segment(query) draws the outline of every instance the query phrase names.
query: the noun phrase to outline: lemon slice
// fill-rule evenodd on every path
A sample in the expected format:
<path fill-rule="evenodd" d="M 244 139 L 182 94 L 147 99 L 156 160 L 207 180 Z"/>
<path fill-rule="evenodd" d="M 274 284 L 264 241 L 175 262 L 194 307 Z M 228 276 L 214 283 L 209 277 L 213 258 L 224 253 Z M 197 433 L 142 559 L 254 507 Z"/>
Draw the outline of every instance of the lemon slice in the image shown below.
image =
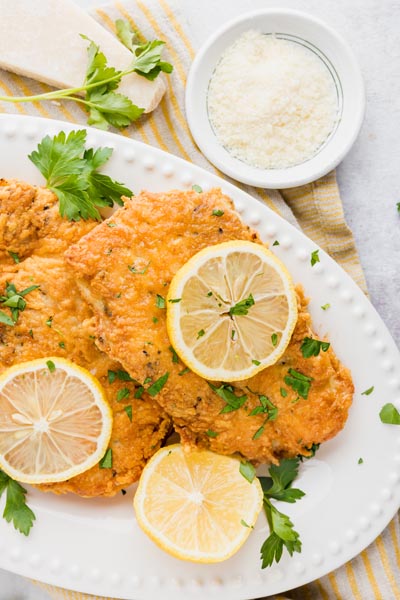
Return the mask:
<path fill-rule="evenodd" d="M 69 361 L 56 357 L 51 357 L 18 364 L 3 372 L 0 377 L 0 468 L 13 478 L 21 482 L 38 484 L 63 481 L 87 470 L 96 464 L 106 452 L 112 429 L 112 413 L 99 382 L 86 370 Z"/>
<path fill-rule="evenodd" d="M 207 380 L 236 381 L 248 378 L 278 360 L 288 345 L 297 320 L 297 300 L 292 280 L 285 266 L 275 255 L 262 245 L 244 241 L 231 241 L 206 248 L 192 257 L 174 276 L 169 289 L 167 307 L 167 327 L 171 343 L 182 360 L 191 370 Z"/>
<path fill-rule="evenodd" d="M 183 450 L 180 444 L 164 447 L 156 453 L 146 466 L 142 474 L 134 500 L 134 507 L 139 525 L 159 547 L 176 557 L 187 561 L 210 563 L 223 561 L 230 557 L 243 545 L 254 525 L 262 507 L 263 493 L 259 480 L 255 477 L 252 484 L 239 473 L 240 463 L 238 459 L 220 455 L 205 450 L 189 452 Z"/>

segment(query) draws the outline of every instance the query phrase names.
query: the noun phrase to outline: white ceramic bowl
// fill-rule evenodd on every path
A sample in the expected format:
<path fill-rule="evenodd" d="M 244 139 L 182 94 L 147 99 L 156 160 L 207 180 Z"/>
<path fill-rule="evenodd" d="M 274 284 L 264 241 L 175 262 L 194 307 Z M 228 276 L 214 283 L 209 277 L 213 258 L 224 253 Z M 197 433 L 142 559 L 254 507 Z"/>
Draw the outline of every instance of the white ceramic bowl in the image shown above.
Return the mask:
<path fill-rule="evenodd" d="M 188 123 L 195 141 L 205 156 L 224 173 L 236 180 L 259 187 L 272 188 L 289 188 L 313 181 L 324 175 L 337 166 L 351 147 L 359 133 L 365 110 L 365 95 L 363 81 L 360 69 L 354 54 L 342 37 L 320 20 L 298 11 L 279 9 L 268 9 L 247 13 L 223 26 L 204 44 L 195 57 L 188 78 L 186 92 L 186 111 Z M 241 34 L 251 29 L 276 35 L 305 45 L 315 52 L 328 68 L 335 83 L 338 101 L 338 123 L 326 141 L 313 157 L 302 163 L 291 167 L 275 169 L 262 169 L 251 166 L 232 156 L 218 141 L 208 118 L 207 99 L 209 83 L 217 64 L 225 50 L 234 43 Z M 239 114 L 246 107 L 238 107 Z"/>

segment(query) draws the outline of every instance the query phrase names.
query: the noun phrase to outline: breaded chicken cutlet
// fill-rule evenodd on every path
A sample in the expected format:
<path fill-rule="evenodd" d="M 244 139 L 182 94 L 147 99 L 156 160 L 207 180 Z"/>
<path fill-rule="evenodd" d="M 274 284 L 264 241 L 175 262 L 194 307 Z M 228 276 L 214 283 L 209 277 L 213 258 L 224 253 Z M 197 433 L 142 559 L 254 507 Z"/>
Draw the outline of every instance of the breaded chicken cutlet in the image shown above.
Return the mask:
<path fill-rule="evenodd" d="M 234 393 L 239 396 L 246 395 L 246 402 L 240 409 L 225 413 L 220 413 L 227 403 L 202 378 L 192 372 L 188 372 L 172 351 L 166 328 L 166 313 L 164 299 L 173 276 L 188 259 L 205 247 L 231 240 L 249 240 L 261 244 L 258 235 L 242 222 L 230 199 L 215 189 L 205 193 L 174 191 L 163 194 L 142 193 L 129 201 L 106 222 L 101 224 L 68 249 L 66 259 L 77 275 L 82 294 L 93 308 L 97 323 L 97 346 L 120 363 L 137 380 L 152 385 L 161 380 L 164 384 L 155 397 L 159 403 L 173 419 L 174 426 L 185 444 L 208 448 L 222 454 L 238 454 L 255 462 L 276 462 L 282 457 L 309 455 L 312 447 L 336 435 L 344 427 L 353 393 L 353 385 L 349 371 L 341 365 L 331 348 L 318 356 L 304 359 L 300 350 L 302 340 L 313 335 L 302 289 L 298 288 L 299 319 L 289 345 L 279 362 L 246 381 L 233 384 Z M 299 398 L 295 391 L 283 382 L 290 368 L 297 369 L 312 380 L 307 399 Z M 250 414 L 260 403 L 261 395 L 266 395 L 278 410 L 277 419 L 265 421 L 265 414 Z"/>
<path fill-rule="evenodd" d="M 0 323 L 0 372 L 11 365 L 47 356 L 58 356 L 66 358 L 88 369 L 101 382 L 113 411 L 113 429 L 110 443 L 113 453 L 113 468 L 102 468 L 98 465 L 68 481 L 40 486 L 56 493 L 72 492 L 86 497 L 112 495 L 138 479 L 147 461 L 160 446 L 170 429 L 170 419 L 159 405 L 146 394 L 134 399 L 136 389 L 133 381 L 125 381 L 116 376 L 108 378 L 109 372 L 117 373 L 122 371 L 121 365 L 99 350 L 95 344 L 96 331 L 92 310 L 80 295 L 73 272 L 65 265 L 63 254 L 70 244 L 95 227 L 98 222 L 90 221 L 69 222 L 59 216 L 57 199 L 50 191 L 16 181 L 0 180 L 0 296 L 8 284 L 13 283 L 19 292 L 35 284 L 41 286 L 25 296 L 26 308 L 20 312 L 17 323 L 12 327 Z M 124 388 L 129 389 L 129 395 L 123 402 L 117 402 L 117 393 Z M 132 421 L 124 409 L 128 404 L 132 406 Z"/>

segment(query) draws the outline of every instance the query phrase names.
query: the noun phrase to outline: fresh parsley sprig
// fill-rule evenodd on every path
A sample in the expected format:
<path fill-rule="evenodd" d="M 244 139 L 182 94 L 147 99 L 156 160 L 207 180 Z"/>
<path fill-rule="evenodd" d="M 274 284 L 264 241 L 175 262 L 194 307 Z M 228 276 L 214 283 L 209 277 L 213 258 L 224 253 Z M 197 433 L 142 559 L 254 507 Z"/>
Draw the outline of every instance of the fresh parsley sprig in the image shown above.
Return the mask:
<path fill-rule="evenodd" d="M 116 181 L 107 175 L 98 172 L 99 168 L 109 159 L 112 153 L 112 148 L 85 149 L 86 138 L 87 134 L 86 130 L 71 131 L 68 136 L 62 131 L 53 137 L 45 136 L 38 145 L 37 149 L 32 152 L 28 157 L 44 176 L 47 188 L 54 192 L 58 198 L 60 214 L 71 221 L 91 218 L 100 220 L 101 216 L 97 207 L 111 206 L 115 203 L 123 206 L 122 196 L 132 196 L 132 191 L 123 184 Z"/>
<path fill-rule="evenodd" d="M 27 490 L 24 488 L 17 482 L 10 478 L 7 474 L 0 470 L 0 498 L 6 490 L 6 501 L 3 516 L 7 522 L 12 522 L 15 528 L 16 529 L 26 536 L 28 536 L 31 528 L 36 517 L 32 510 L 26 505 L 26 498 Z"/>
<path fill-rule="evenodd" d="M 297 477 L 299 465 L 299 458 L 282 460 L 278 466 L 272 465 L 269 469 L 269 473 L 270 477 L 261 477 L 260 480 L 264 492 L 263 505 L 269 526 L 270 530 L 270 536 L 266 539 L 261 548 L 262 569 L 272 565 L 274 561 L 279 562 L 285 547 L 291 557 L 294 552 L 301 552 L 302 546 L 299 533 L 295 531 L 294 526 L 289 517 L 281 512 L 272 504 L 271 499 L 292 503 L 302 498 L 305 494 L 299 489 L 291 487 L 293 480 Z"/>
<path fill-rule="evenodd" d="M 150 80 L 154 80 L 160 72 L 171 73 L 173 66 L 161 60 L 161 53 L 165 43 L 159 40 L 155 40 L 133 45 L 132 38 L 129 47 L 133 54 L 133 60 L 130 68 L 124 71 L 120 71 L 108 65 L 107 58 L 96 43 L 83 35 L 81 37 L 90 42 L 87 49 L 88 57 L 88 62 L 85 79 L 81 86 L 59 90 L 31 96 L 0 96 L 0 101 L 17 103 L 50 100 L 70 100 L 82 104 L 88 113 L 88 123 L 102 129 L 107 129 L 111 125 L 117 128 L 125 127 L 140 117 L 144 110 L 136 105 L 127 97 L 115 91 L 118 87 L 123 77 L 134 72 Z M 124 38 L 123 44 L 129 40 L 127 32 Z M 123 26 L 124 31 L 129 31 L 129 24 Z"/>

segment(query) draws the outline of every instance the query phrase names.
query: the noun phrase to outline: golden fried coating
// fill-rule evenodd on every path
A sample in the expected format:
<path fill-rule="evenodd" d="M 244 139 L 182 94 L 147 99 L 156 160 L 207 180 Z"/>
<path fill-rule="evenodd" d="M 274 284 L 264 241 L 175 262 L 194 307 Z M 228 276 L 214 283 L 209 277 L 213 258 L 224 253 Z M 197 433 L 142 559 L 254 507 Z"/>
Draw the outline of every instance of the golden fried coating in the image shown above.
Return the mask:
<path fill-rule="evenodd" d="M 72 492 L 84 496 L 112 495 L 138 479 L 147 461 L 160 446 L 170 429 L 170 419 L 153 399 L 145 394 L 139 399 L 134 399 L 135 383 L 117 378 L 111 384 L 108 379 L 108 371 L 118 372 L 123 368 L 98 349 L 95 343 L 96 330 L 92 310 L 82 298 L 76 285 L 74 275 L 64 262 L 63 254 L 68 245 L 96 226 L 95 222 L 70 223 L 60 217 L 55 196 L 46 190 L 11 181 L 7 185 L 3 180 L 0 190 L 1 211 L 7 210 L 8 219 L 1 219 L 2 236 L 0 262 L 0 296 L 4 293 L 6 282 L 13 283 L 18 292 L 35 284 L 41 287 L 25 295 L 26 309 L 20 312 L 18 320 L 14 327 L 0 324 L 0 371 L 14 364 L 46 356 L 62 356 L 86 368 L 100 380 L 113 411 L 113 428 L 110 445 L 113 451 L 113 469 L 95 467 L 65 482 L 40 486 L 56 493 Z M 117 393 L 123 388 L 129 389 L 129 397 L 117 403 Z M 8 254 L 9 250 L 18 254 L 20 262 L 15 264 Z M 128 405 L 132 406 L 132 422 L 124 409 Z M 0 307 L 5 313 L 10 309 Z"/>
<path fill-rule="evenodd" d="M 331 349 L 317 357 L 303 359 L 299 348 L 303 338 L 311 335 L 310 319 L 302 292 L 298 290 L 300 315 L 291 343 L 278 364 L 266 369 L 250 380 L 234 385 L 234 394 L 248 396 L 243 408 L 227 413 L 220 413 L 227 403 L 203 379 L 191 372 L 183 372 L 185 364 L 174 362 L 166 329 L 166 310 L 157 306 L 157 295 L 165 297 L 172 277 L 189 258 L 204 247 L 234 239 L 250 240 L 261 243 L 256 233 L 242 223 L 230 200 L 217 189 L 206 193 L 172 191 L 164 194 L 143 193 L 129 201 L 106 222 L 102 223 L 66 252 L 66 261 L 75 270 L 83 296 L 92 305 L 97 321 L 97 345 L 115 360 L 119 360 L 132 376 L 142 382 L 149 378 L 153 383 L 168 372 L 168 380 L 155 398 L 172 417 L 175 428 L 180 434 L 184 443 L 205 447 L 224 454 L 238 453 L 255 462 L 274 462 L 282 456 L 308 455 L 310 446 L 332 438 L 344 425 L 352 398 L 353 387 L 349 371 L 342 366 Z M 283 382 L 290 367 L 314 379 L 307 399 L 298 398 L 296 393 Z M 260 395 L 266 395 L 278 409 L 277 419 L 266 421 L 266 414 L 249 414 L 260 402 Z M 224 211 L 222 216 L 212 215 L 214 209 Z M 286 396 L 282 396 L 280 388 L 285 388 Z"/>

